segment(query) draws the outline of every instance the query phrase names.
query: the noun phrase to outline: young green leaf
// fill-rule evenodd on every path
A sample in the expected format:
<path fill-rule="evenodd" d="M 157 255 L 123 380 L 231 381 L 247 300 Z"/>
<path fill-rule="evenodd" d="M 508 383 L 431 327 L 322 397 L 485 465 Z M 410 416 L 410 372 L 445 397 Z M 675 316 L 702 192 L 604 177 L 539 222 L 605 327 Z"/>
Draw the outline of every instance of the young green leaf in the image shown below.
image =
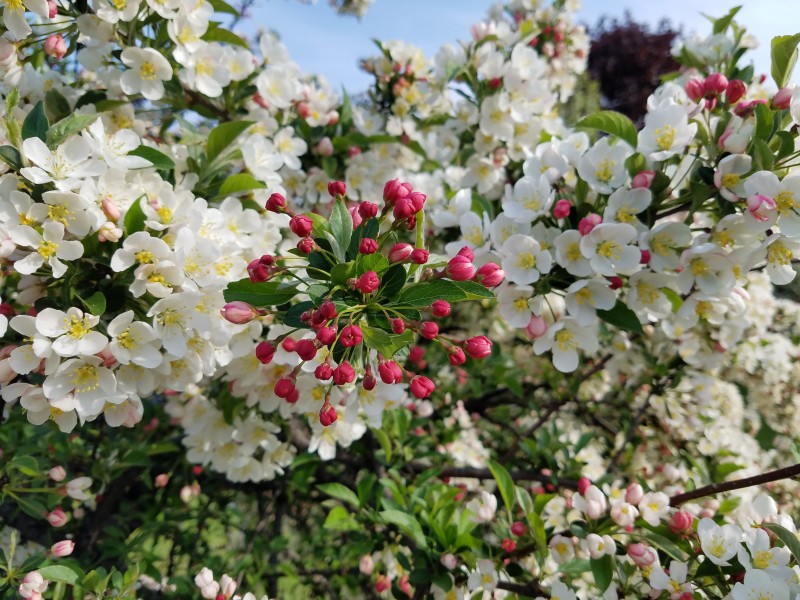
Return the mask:
<path fill-rule="evenodd" d="M 350 504 L 357 508 L 359 507 L 359 501 L 357 495 L 351 490 L 342 484 L 333 482 L 320 484 L 316 487 L 323 493 L 334 498 Z"/>
<path fill-rule="evenodd" d="M 609 310 L 597 310 L 597 316 L 603 321 L 621 329 L 637 333 L 643 333 L 642 326 L 636 314 L 621 301 L 617 301 L 614 307 Z"/>
<path fill-rule="evenodd" d="M 771 74 L 776 84 L 779 88 L 784 86 L 787 82 L 793 70 L 798 58 L 798 51 L 797 47 L 800 42 L 800 33 L 792 35 L 787 35 L 774 37 L 771 42 Z"/>
<path fill-rule="evenodd" d="M 612 111 L 599 111 L 580 120 L 575 126 L 577 128 L 592 129 L 601 131 L 613 135 L 626 142 L 635 149 L 637 145 L 637 130 L 633 122 L 626 116 L 618 112 Z"/>
<path fill-rule="evenodd" d="M 39 101 L 28 114 L 23 122 L 21 131 L 23 140 L 34 137 L 38 137 L 41 141 L 46 141 L 49 124 L 45 113 L 43 101 Z"/>
<path fill-rule="evenodd" d="M 332 236 L 338 244 L 342 256 L 337 258 L 344 260 L 344 252 L 349 246 L 353 231 L 353 220 L 342 199 L 337 199 L 334 204 L 330 220 L 330 228 Z"/>
<path fill-rule="evenodd" d="M 128 155 L 140 157 L 151 162 L 154 167 L 159 170 L 170 170 L 174 169 L 175 165 L 174 161 L 168 156 L 162 152 L 151 147 L 143 145 L 141 145 L 128 153 Z"/>
<path fill-rule="evenodd" d="M 249 303 L 256 307 L 267 307 L 278 306 L 292 300 L 297 294 L 296 285 L 287 285 L 281 282 L 274 281 L 259 283 L 254 283 L 247 279 L 242 279 L 235 282 L 230 283 L 224 291 L 223 295 L 226 302 L 241 301 Z"/>
<path fill-rule="evenodd" d="M 218 196 L 225 196 L 256 189 L 263 189 L 267 187 L 265 184 L 248 174 L 242 173 L 228 176 L 219 188 Z"/>
<path fill-rule="evenodd" d="M 214 161 L 224 150 L 228 148 L 237 137 L 253 124 L 253 121 L 232 121 L 230 122 L 222 123 L 216 127 L 209 133 L 207 145 L 207 157 L 209 162 Z"/>
<path fill-rule="evenodd" d="M 513 481 L 507 470 L 500 464 L 496 461 L 490 460 L 488 464 L 489 469 L 497 483 L 500 492 L 510 518 L 513 519 L 514 514 L 513 510 L 516 505 L 516 495 Z"/>
<path fill-rule="evenodd" d="M 100 117 L 96 114 L 91 115 L 71 115 L 61 120 L 48 129 L 46 133 L 46 142 L 49 148 L 55 148 L 70 136 L 82 130 L 96 121 Z"/>

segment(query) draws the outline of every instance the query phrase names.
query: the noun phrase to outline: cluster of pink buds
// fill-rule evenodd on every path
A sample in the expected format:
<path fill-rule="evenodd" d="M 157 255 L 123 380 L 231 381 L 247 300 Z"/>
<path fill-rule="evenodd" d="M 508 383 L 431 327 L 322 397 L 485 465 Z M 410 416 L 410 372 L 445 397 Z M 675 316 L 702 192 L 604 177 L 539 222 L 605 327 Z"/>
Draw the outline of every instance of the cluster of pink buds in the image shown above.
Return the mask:
<path fill-rule="evenodd" d="M 695 77 L 686 82 L 685 87 L 687 94 L 693 101 L 698 102 L 705 99 L 705 106 L 708 110 L 712 110 L 716 107 L 718 100 L 724 95 L 724 101 L 731 105 L 736 104 L 745 94 L 747 90 L 745 83 L 737 79 L 729 81 L 725 76 L 720 73 L 713 73 L 704 79 Z"/>
<path fill-rule="evenodd" d="M 414 190 L 410 183 L 402 182 L 398 179 L 388 181 L 385 185 L 383 194 L 385 205 L 385 212 L 391 209 L 395 220 L 399 222 L 405 221 L 409 230 L 415 228 L 417 215 L 423 208 L 427 197 L 425 194 Z"/>
<path fill-rule="evenodd" d="M 503 281 L 505 274 L 501 267 L 495 263 L 490 262 L 485 264 L 478 268 L 473 264 L 474 258 L 474 254 L 472 250 L 469 246 L 464 246 L 450 261 L 442 274 L 455 281 L 468 281 L 473 280 L 489 288 L 497 287 Z"/>

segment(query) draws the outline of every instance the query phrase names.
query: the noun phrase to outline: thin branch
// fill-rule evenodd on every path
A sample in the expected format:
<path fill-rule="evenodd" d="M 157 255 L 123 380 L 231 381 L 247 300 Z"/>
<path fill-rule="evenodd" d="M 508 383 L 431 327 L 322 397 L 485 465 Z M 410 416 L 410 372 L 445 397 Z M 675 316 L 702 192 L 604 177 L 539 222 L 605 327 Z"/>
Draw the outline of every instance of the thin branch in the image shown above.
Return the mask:
<path fill-rule="evenodd" d="M 513 592 L 520 596 L 534 598 L 540 597 L 551 598 L 540 586 L 537 581 L 535 581 L 525 584 L 501 581 L 497 583 L 497 588 L 503 590 Z"/>
<path fill-rule="evenodd" d="M 519 448 L 521 440 L 530 438 L 538 429 L 545 425 L 551 416 L 561 408 L 565 403 L 554 403 L 544 409 L 545 410 L 528 430 L 522 435 L 515 437 L 511 445 L 501 458 L 499 462 L 504 463 L 510 460 Z"/>
<path fill-rule="evenodd" d="M 542 474 L 540 470 L 512 470 L 508 472 L 513 481 L 533 481 L 548 484 L 552 484 L 557 487 L 573 489 L 577 489 L 578 481 L 574 479 L 566 478 L 561 478 Z M 494 478 L 490 470 L 470 467 L 444 467 L 438 475 L 441 478 L 455 477 L 459 478 L 472 478 L 490 480 Z M 422 471 L 430 467 L 425 466 L 418 463 L 411 463 L 412 468 L 416 471 Z"/>
<path fill-rule="evenodd" d="M 676 506 L 690 501 L 720 493 L 768 483 L 784 479 L 797 477 L 800 473 L 800 463 L 792 466 L 779 469 L 758 475 L 722 483 L 714 483 L 689 492 L 684 493 L 673 496 L 670 500 L 670 506 Z"/>

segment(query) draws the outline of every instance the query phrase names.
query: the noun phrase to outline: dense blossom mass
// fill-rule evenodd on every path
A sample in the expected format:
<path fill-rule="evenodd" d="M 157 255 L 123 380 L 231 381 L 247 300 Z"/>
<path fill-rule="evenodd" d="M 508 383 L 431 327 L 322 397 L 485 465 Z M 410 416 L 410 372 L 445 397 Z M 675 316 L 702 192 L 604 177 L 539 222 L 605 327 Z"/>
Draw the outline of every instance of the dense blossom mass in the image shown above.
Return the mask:
<path fill-rule="evenodd" d="M 800 313 L 793 286 L 800 249 L 800 89 L 788 82 L 800 35 L 772 39 L 771 82 L 746 65 L 746 51 L 756 43 L 735 20 L 738 8 L 712 23 L 713 35 L 684 41 L 673 52 L 680 65 L 649 98 L 641 129 L 619 113 L 604 110 L 567 123 L 560 113 L 583 79 L 591 43 L 573 17 L 577 1 L 509 0 L 472 27 L 469 41 L 445 46 L 433 57 L 402 41 L 377 42 L 378 54 L 361 62 L 374 83 L 354 100 L 296 64 L 276 33 L 263 30 L 251 44 L 231 30 L 244 13 L 223 0 L 2 1 L 0 165 L 0 337 L 0 442 L 0 591 L 26 598 L 101 597 L 305 598 L 310 597 L 479 597 L 732 599 L 800 597 L 797 488 Z M 362 16 L 370 1 L 331 1 L 339 12 Z"/>

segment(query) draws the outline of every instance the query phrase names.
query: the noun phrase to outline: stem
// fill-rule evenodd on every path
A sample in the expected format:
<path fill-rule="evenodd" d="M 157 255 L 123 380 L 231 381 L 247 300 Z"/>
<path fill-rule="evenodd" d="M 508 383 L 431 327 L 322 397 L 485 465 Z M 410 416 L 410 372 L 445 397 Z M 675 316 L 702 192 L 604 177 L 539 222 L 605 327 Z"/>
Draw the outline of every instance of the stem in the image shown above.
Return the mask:
<path fill-rule="evenodd" d="M 670 500 L 670 506 L 676 506 L 694 500 L 720 493 L 768 483 L 783 479 L 792 478 L 800 475 L 800 463 L 792 466 L 771 471 L 759 475 L 722 483 L 714 483 L 689 492 L 684 493 L 673 496 Z"/>

